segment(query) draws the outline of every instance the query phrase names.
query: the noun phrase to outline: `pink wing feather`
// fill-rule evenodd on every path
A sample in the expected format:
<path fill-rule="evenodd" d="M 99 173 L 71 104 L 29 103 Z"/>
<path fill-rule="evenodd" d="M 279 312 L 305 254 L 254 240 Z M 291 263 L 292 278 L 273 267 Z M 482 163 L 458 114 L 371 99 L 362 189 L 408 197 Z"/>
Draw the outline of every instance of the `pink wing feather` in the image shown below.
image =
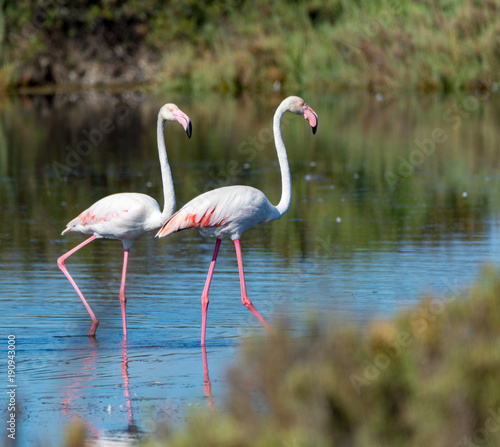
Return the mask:
<path fill-rule="evenodd" d="M 79 226 L 83 227 L 92 226 L 96 224 L 108 221 L 112 218 L 116 218 L 120 214 L 129 212 L 127 209 L 121 210 L 118 212 L 105 215 L 94 214 L 94 209 L 90 208 L 81 213 L 81 214 L 67 224 L 67 228 L 62 232 L 62 235 L 72 231 L 74 227 Z"/>
<path fill-rule="evenodd" d="M 117 239 L 131 239 L 147 232 L 158 228 L 161 223 L 161 219 L 159 206 L 155 200 L 146 195 L 138 193 L 120 193 L 105 197 L 92 205 L 81 213 L 74 219 L 68 223 L 66 228 L 62 234 L 73 232 L 80 232 L 86 234 L 96 234 L 97 237 L 103 237 Z"/>
<path fill-rule="evenodd" d="M 204 229 L 222 227 L 227 229 L 232 235 L 241 233 L 257 223 L 275 219 L 276 211 L 262 192 L 252 187 L 238 185 L 221 188 L 207 192 L 193 199 L 173 215 L 162 227 L 156 237 L 163 237 L 169 234 L 183 230 L 193 228 Z M 221 232 L 217 231 L 215 235 L 225 234 L 226 230 Z"/>
<path fill-rule="evenodd" d="M 209 203 L 207 207 L 201 207 L 197 209 L 197 205 L 201 205 L 204 201 L 198 200 L 201 196 L 187 204 L 173 215 L 163 226 L 158 233 L 157 236 L 162 237 L 168 234 L 190 228 L 201 228 L 214 227 L 223 225 L 226 220 L 226 217 L 221 217 L 221 213 L 217 211 L 217 204 Z"/>

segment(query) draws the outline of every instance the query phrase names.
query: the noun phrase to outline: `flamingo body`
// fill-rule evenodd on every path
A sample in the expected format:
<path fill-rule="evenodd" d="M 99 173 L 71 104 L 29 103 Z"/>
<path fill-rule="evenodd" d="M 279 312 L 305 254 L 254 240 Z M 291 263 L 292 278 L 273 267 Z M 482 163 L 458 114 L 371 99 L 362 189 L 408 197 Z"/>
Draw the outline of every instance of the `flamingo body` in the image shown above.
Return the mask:
<path fill-rule="evenodd" d="M 96 202 L 68 223 L 62 235 L 74 232 L 79 232 L 90 236 L 89 238 L 59 258 L 58 265 L 75 289 L 86 308 L 92 320 L 92 324 L 88 336 L 94 336 L 99 323 L 79 288 L 69 273 L 65 265 L 65 260 L 81 248 L 96 239 L 101 238 L 116 239 L 122 241 L 124 249 L 124 255 L 121 286 L 119 295 L 122 313 L 123 330 L 125 340 L 127 335 L 125 303 L 126 303 L 125 291 L 126 275 L 129 251 L 136 238 L 150 231 L 158 229 L 175 211 L 175 197 L 172 177 L 166 152 L 164 136 L 164 126 L 166 121 L 176 121 L 180 123 L 190 139 L 192 131 L 192 125 L 189 117 L 174 104 L 166 104 L 159 110 L 157 126 L 157 135 L 158 149 L 162 178 L 164 197 L 164 207 L 163 212 L 156 200 L 147 195 L 139 193 L 119 193 L 108 196 Z"/>
<path fill-rule="evenodd" d="M 122 241 L 125 248 L 130 248 L 136 238 L 150 231 L 156 230 L 162 225 L 161 210 L 157 201 L 148 195 L 139 193 L 119 193 L 102 198 L 87 209 L 74 219 L 68 223 L 62 235 L 73 232 L 78 232 L 89 235 L 94 235 L 98 238 L 118 239 Z"/>
<path fill-rule="evenodd" d="M 244 231 L 258 224 L 278 219 L 280 215 L 264 194 L 260 190 L 247 186 L 237 185 L 235 186 L 228 186 L 209 191 L 193 199 L 185 205 L 170 218 L 166 224 L 158 233 L 159 238 L 185 229 L 196 228 L 203 236 L 212 236 L 219 239 L 228 238 L 238 241 Z"/>
<path fill-rule="evenodd" d="M 225 237 L 231 238 L 234 242 L 237 257 L 240 279 L 242 303 L 255 315 L 264 326 L 268 327 L 266 322 L 254 307 L 247 295 L 245 283 L 240 243 L 240 239 L 243 232 L 258 224 L 275 220 L 281 218 L 289 209 L 291 202 L 291 178 L 286 151 L 281 132 L 281 118 L 285 112 L 291 112 L 304 117 L 312 127 L 313 135 L 316 131 L 318 122 L 318 116 L 302 99 L 296 96 L 291 96 L 282 101 L 275 113 L 273 121 L 273 133 L 280 167 L 282 184 L 282 194 L 281 199 L 277 206 L 272 205 L 265 195 L 258 189 L 246 186 L 229 186 L 216 189 L 205 193 L 191 200 L 165 222 L 157 234 L 159 238 L 185 229 L 194 228 L 204 235 L 217 237 L 215 247 L 201 299 L 202 305 L 202 324 L 201 345 L 205 346 L 206 321 L 209 301 L 208 294 L 221 241 Z"/>

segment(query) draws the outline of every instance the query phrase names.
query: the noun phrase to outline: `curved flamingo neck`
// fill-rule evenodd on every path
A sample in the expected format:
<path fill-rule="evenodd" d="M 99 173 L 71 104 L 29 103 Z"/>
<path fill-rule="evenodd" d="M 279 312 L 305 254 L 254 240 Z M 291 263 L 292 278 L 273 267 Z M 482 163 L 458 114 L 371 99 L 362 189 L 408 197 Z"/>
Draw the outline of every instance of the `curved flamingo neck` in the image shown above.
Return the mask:
<path fill-rule="evenodd" d="M 164 207 L 161 216 L 162 221 L 164 221 L 172 215 L 175 211 L 176 204 L 173 180 L 167 156 L 165 144 L 165 137 L 164 132 L 165 120 L 158 115 L 157 134 L 157 140 L 163 188 L 164 198 Z"/>
<path fill-rule="evenodd" d="M 273 123 L 273 131 L 276 149 L 281 173 L 282 185 L 282 193 L 280 201 L 276 208 L 281 217 L 289 210 L 291 203 L 292 190 L 291 183 L 291 177 L 287 154 L 281 132 L 281 119 L 283 115 L 288 109 L 287 105 L 283 101 L 275 112 Z"/>

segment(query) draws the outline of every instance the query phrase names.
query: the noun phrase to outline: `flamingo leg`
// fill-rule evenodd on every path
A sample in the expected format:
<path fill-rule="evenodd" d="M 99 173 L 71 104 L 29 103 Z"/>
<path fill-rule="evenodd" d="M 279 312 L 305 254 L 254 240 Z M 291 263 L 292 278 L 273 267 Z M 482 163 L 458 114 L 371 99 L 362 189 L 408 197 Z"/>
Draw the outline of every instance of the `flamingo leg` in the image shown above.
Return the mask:
<path fill-rule="evenodd" d="M 119 295 L 122 315 L 123 330 L 124 338 L 125 340 L 127 337 L 126 312 L 126 298 L 125 293 L 126 277 L 127 267 L 128 261 L 129 249 L 124 249 L 124 259 L 123 264 L 121 284 L 120 291 Z"/>
<path fill-rule="evenodd" d="M 95 337 L 95 333 L 99 323 L 93 312 L 76 283 L 71 276 L 68 271 L 65 265 L 65 260 L 77 251 L 97 238 L 94 234 L 87 239 L 77 246 L 60 257 L 58 259 L 57 263 L 59 267 L 68 279 L 74 288 L 81 299 L 89 314 L 92 320 L 92 324 L 88 333 L 88 336 Z"/>
<path fill-rule="evenodd" d="M 202 346 L 202 355 L 204 375 L 204 392 L 208 399 L 208 402 L 212 412 L 215 412 L 215 406 L 213 402 L 211 390 L 211 382 L 209 376 L 208 364 L 207 359 L 207 355 L 205 346 Z"/>
<path fill-rule="evenodd" d="M 207 317 L 207 312 L 209 301 L 208 295 L 211 282 L 219 249 L 222 241 L 217 238 L 213 255 L 210 265 L 206 281 L 202 295 L 201 299 L 202 307 L 202 325 L 201 342 L 201 346 L 205 346 L 206 323 Z"/>
<path fill-rule="evenodd" d="M 266 328 L 269 329 L 268 325 L 262 317 L 257 311 L 251 302 L 247 295 L 244 274 L 240 243 L 240 240 L 234 240 L 236 250 L 239 272 L 240 282 L 241 286 L 242 300 L 242 304 L 249 309 Z"/>

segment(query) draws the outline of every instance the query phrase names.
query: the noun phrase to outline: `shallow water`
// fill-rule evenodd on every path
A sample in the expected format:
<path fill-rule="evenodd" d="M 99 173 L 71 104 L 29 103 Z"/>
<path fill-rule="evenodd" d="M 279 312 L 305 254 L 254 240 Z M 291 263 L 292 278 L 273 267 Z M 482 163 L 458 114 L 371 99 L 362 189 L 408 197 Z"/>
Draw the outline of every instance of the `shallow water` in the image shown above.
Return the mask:
<path fill-rule="evenodd" d="M 17 432 L 20 445 L 60 445 L 66 424 L 76 418 L 84 419 L 95 445 L 130 445 L 139 438 L 181 423 L 190 408 L 222 409 L 227 388 L 226 369 L 238 360 L 237 348 L 243 339 L 265 333 L 257 320 L 241 305 L 236 260 L 232 241 L 223 241 L 211 287 L 206 352 L 199 345 L 201 312 L 200 297 L 215 242 L 186 231 L 157 241 L 149 234 L 137 240 L 131 250 L 127 280 L 128 341 L 123 341 L 118 296 L 123 251 L 120 242 L 97 240 L 70 257 L 66 264 L 100 321 L 96 340 L 86 337 L 91 321 L 76 293 L 55 263 L 58 257 L 84 239 L 78 234 L 59 236 L 66 223 L 99 198 L 116 192 L 135 191 L 150 194 L 162 204 L 155 131 L 162 94 L 131 94 L 92 93 L 16 99 L 0 105 L 0 192 L 3 206 L 0 227 L 0 283 L 2 311 L 1 332 L 5 348 L 1 368 L 6 367 L 8 334 L 16 336 Z M 293 200 L 289 213 L 283 219 L 246 232 L 241 242 L 249 296 L 265 319 L 287 318 L 299 337 L 304 315 L 319 313 L 334 324 L 356 323 L 362 327 L 372 318 L 386 318 L 415 304 L 420 295 L 428 291 L 454 295 L 476 279 L 483 264 L 500 261 L 498 213 L 499 105 L 497 96 L 429 99 L 345 95 L 305 98 L 319 115 L 319 129 L 314 137 L 303 120 L 293 116 L 282 124 L 292 170 Z M 265 102 L 212 98 L 200 100 L 176 97 L 164 100 L 176 102 L 193 120 L 193 138 L 189 141 L 180 127 L 167 122 L 166 137 L 179 206 L 203 190 L 228 184 L 248 184 L 262 189 L 275 204 L 279 201 L 280 187 L 276 157 L 270 135 L 272 115 L 280 97 Z M 104 123 L 106 131 L 90 145 L 78 145 Z M 80 146 L 82 154 L 73 160 L 66 157 Z M 440 143 L 431 139 L 440 134 Z"/>

